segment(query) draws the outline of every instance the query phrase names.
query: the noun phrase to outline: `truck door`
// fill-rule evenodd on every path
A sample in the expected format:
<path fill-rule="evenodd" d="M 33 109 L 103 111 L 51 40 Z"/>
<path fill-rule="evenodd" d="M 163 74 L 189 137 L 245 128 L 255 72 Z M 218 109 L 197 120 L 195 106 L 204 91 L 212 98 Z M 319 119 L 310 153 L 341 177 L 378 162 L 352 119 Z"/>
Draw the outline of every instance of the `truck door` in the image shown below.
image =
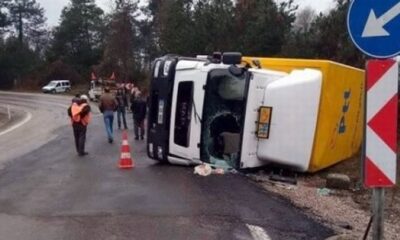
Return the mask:
<path fill-rule="evenodd" d="M 204 97 L 204 91 L 203 87 L 207 77 L 207 72 L 204 72 L 197 69 L 187 69 L 190 65 L 195 66 L 198 62 L 192 62 L 178 62 L 175 78 L 175 82 L 173 92 L 171 111 L 170 133 L 170 146 L 169 151 L 170 155 L 169 160 L 171 162 L 175 161 L 176 162 L 184 163 L 184 161 L 191 162 L 199 162 L 200 158 L 200 148 L 199 150 L 201 131 L 201 119 Z M 187 68 L 183 70 L 179 70 L 179 68 Z"/>

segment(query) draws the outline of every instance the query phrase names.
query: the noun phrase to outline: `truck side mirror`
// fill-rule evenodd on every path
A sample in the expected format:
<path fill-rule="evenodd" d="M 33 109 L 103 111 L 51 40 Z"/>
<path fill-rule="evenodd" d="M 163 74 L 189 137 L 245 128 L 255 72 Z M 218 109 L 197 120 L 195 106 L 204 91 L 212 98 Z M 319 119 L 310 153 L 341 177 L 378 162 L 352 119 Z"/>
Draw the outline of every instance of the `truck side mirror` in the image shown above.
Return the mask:
<path fill-rule="evenodd" d="M 223 64 L 232 65 L 241 64 L 242 54 L 238 52 L 227 52 L 222 54 L 222 60 Z"/>

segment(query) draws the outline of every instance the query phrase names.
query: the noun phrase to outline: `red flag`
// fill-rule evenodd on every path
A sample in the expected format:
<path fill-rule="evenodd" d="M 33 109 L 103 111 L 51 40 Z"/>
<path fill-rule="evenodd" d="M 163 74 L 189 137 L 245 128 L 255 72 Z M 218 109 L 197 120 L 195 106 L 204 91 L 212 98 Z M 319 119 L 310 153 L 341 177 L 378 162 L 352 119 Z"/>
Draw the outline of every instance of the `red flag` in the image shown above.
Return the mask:
<path fill-rule="evenodd" d="M 97 78 L 95 74 L 94 73 L 93 71 L 91 74 L 91 80 L 96 80 Z"/>
<path fill-rule="evenodd" d="M 114 72 L 113 72 L 110 78 L 110 80 L 115 80 L 116 79 L 115 74 Z"/>

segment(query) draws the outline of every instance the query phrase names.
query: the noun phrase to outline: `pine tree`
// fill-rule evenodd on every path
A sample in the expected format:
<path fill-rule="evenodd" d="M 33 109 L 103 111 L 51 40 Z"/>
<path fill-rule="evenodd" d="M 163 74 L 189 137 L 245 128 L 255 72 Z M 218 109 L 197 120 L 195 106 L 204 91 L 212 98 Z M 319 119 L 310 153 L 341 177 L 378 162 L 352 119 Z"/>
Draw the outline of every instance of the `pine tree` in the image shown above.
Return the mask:
<path fill-rule="evenodd" d="M 101 66 L 102 70 L 111 73 L 112 70 L 117 73 L 118 80 L 122 82 L 128 82 L 131 77 L 132 79 L 133 72 L 139 68 L 137 64 L 139 61 L 139 54 L 134 50 L 138 50 L 135 46 L 135 32 L 136 22 L 134 18 L 136 15 L 138 10 L 136 1 L 126 0 L 116 0 L 116 6 L 110 17 L 111 19 L 108 27 L 105 50 L 103 56 L 103 60 Z"/>
<path fill-rule="evenodd" d="M 103 14 L 103 10 L 96 5 L 95 0 L 71 0 L 68 6 L 62 10 L 61 18 L 61 22 L 59 26 L 55 28 L 54 37 L 51 48 L 48 52 L 48 57 L 51 62 L 61 58 L 67 63 L 72 65 L 81 73 L 87 74 L 91 65 L 98 64 L 101 57 L 103 42 L 104 29 Z"/>
<path fill-rule="evenodd" d="M 194 14 L 193 18 L 194 24 L 195 37 L 194 41 L 196 42 L 195 46 L 198 47 L 194 50 L 199 54 L 210 54 L 215 51 L 232 51 L 234 46 L 235 38 L 233 22 L 233 5 L 231 0 L 199 0 L 194 8 Z"/>
<path fill-rule="evenodd" d="M 298 7 L 293 5 L 293 1 L 282 2 L 278 6 L 274 0 L 239 0 L 235 9 L 235 21 L 236 25 L 235 29 L 238 33 L 238 39 L 236 49 L 247 55 L 264 56 L 273 56 L 279 54 L 285 41 L 285 37 L 290 30 L 292 24 L 295 18 L 294 10 Z"/>
<path fill-rule="evenodd" d="M 46 33 L 46 27 L 45 25 L 46 19 L 44 16 L 44 10 L 36 0 L 12 0 L 9 5 L 9 9 L 11 20 L 12 25 L 13 25 L 18 36 L 18 39 L 21 45 L 25 38 L 35 41 L 40 37 Z"/>
<path fill-rule="evenodd" d="M 184 55 L 195 55 L 196 41 L 194 41 L 196 32 L 196 29 L 193 29 L 192 12 L 192 0 L 165 0 L 160 2 L 157 8 L 157 12 L 155 16 L 157 32 L 158 35 L 156 37 L 161 53 L 165 54 L 168 53 L 172 53 Z"/>
<path fill-rule="evenodd" d="M 10 21 L 9 17 L 10 17 L 8 12 L 8 8 L 11 1 L 12 0 L 4 0 L 0 1 L 0 39 L 2 35 L 6 30 L 5 28 L 9 25 L 10 25 Z"/>
<path fill-rule="evenodd" d="M 359 50 L 358 51 L 352 42 L 347 32 L 346 19 L 348 9 L 350 2 L 349 0 L 337 0 L 335 8 L 330 11 L 327 15 L 321 15 L 317 17 L 313 26 L 312 29 L 315 33 L 315 38 L 316 40 L 312 46 L 317 54 L 317 56 L 315 57 L 328 59 L 355 66 L 363 67 L 365 58 Z"/>

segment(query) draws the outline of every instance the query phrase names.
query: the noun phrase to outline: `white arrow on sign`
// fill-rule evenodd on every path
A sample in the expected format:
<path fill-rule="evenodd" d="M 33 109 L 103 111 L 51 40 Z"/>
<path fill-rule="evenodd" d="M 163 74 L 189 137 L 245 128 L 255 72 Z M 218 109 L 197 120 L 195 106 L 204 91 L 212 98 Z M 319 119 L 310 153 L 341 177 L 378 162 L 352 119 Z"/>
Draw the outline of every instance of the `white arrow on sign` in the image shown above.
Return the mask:
<path fill-rule="evenodd" d="M 363 31 L 362 36 L 363 37 L 375 37 L 390 36 L 390 32 L 389 34 L 383 27 L 397 16 L 400 14 L 400 2 L 393 7 L 385 13 L 378 18 L 377 18 L 375 13 L 373 9 L 371 9 L 370 13 Z"/>

